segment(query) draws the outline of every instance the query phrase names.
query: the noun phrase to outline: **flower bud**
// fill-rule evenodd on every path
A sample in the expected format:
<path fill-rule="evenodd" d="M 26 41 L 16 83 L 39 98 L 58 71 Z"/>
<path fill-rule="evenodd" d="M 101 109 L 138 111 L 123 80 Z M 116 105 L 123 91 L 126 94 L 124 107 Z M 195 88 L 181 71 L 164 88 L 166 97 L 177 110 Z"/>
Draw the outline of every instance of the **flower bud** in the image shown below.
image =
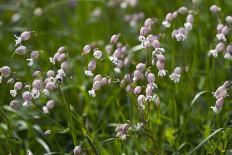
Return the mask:
<path fill-rule="evenodd" d="M 74 149 L 74 155 L 80 155 L 81 153 L 81 147 L 80 146 L 76 146 Z"/>
<path fill-rule="evenodd" d="M 96 66 L 96 61 L 93 60 L 89 62 L 88 66 L 88 70 L 91 71 L 95 70 Z"/>
<path fill-rule="evenodd" d="M 134 90 L 134 94 L 138 95 L 139 94 L 141 93 L 142 87 L 140 86 L 136 86 Z"/>
<path fill-rule="evenodd" d="M 33 59 L 37 59 L 39 56 L 39 51 L 32 51 L 31 54 L 31 58 Z"/>
<path fill-rule="evenodd" d="M 52 109 L 54 107 L 55 103 L 55 101 L 53 100 L 49 100 L 48 102 L 47 100 L 46 106 L 48 109 Z"/>
<path fill-rule="evenodd" d="M 147 79 L 148 83 L 154 83 L 155 81 L 155 75 L 153 73 L 149 73 L 148 75 L 147 73 Z"/>
<path fill-rule="evenodd" d="M 181 6 L 178 10 L 178 13 L 183 15 L 184 14 L 188 13 L 188 9 L 184 6 L 182 8 Z"/>
<path fill-rule="evenodd" d="M 14 100 L 10 102 L 10 107 L 16 110 L 18 110 L 20 105 L 18 100 Z"/>
<path fill-rule="evenodd" d="M 101 51 L 97 49 L 95 49 L 93 55 L 95 58 L 100 59 L 101 59 L 103 55 Z"/>
<path fill-rule="evenodd" d="M 0 72 L 3 77 L 9 77 L 11 73 L 11 68 L 7 66 L 4 66 L 0 68 Z"/>
<path fill-rule="evenodd" d="M 83 54 L 88 54 L 91 50 L 91 46 L 89 45 L 85 45 L 83 49 Z"/>
<path fill-rule="evenodd" d="M 110 44 L 116 44 L 119 38 L 120 34 L 114 34 L 111 38 L 110 42 L 112 43 Z"/>
<path fill-rule="evenodd" d="M 222 9 L 216 5 L 212 5 L 210 8 L 210 10 L 212 13 L 216 13 L 220 11 Z"/>
<path fill-rule="evenodd" d="M 26 52 L 26 47 L 21 45 L 21 47 L 20 45 L 17 49 L 16 47 L 15 53 L 19 55 L 24 55 Z"/>
<path fill-rule="evenodd" d="M 20 36 L 22 41 L 25 41 L 29 39 L 31 35 L 31 32 L 30 31 L 26 31 L 22 33 L 21 36 Z"/>

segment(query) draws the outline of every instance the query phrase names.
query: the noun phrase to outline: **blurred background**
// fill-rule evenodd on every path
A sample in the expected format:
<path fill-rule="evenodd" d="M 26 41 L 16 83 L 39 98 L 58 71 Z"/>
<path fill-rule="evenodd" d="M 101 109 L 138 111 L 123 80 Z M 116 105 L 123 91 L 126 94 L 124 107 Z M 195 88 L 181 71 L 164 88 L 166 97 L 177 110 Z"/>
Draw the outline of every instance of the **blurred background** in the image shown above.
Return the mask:
<path fill-rule="evenodd" d="M 15 78 L 20 80 L 29 82 L 33 81 L 32 73 L 36 70 L 48 71 L 51 67 L 48 58 L 53 56 L 59 47 L 63 46 L 67 48 L 72 68 L 69 77 L 61 87 L 75 114 L 74 126 L 77 140 L 87 154 L 144 154 L 184 154 L 189 152 L 214 131 L 219 128 L 225 128 L 225 130 L 214 137 L 198 150 L 199 154 L 230 153 L 232 144 L 231 123 L 232 114 L 231 110 L 232 98 L 228 97 L 222 110 L 218 115 L 213 114 L 211 108 L 215 101 L 211 93 L 226 81 L 232 79 L 232 72 L 231 61 L 225 60 L 221 54 L 218 58 L 208 57 L 207 52 L 215 47 L 216 39 L 215 40 L 217 21 L 217 17 L 211 14 L 209 9 L 212 4 L 216 4 L 222 8 L 219 17 L 224 20 L 227 15 L 231 15 L 232 0 L 213 0 L 209 1 L 197 0 L 197 13 L 194 19 L 193 29 L 184 42 L 177 42 L 171 38 L 171 30 L 166 30 L 166 37 L 161 40 L 161 44 L 166 50 L 166 69 L 171 73 L 176 66 L 180 66 L 189 70 L 184 73 L 179 84 L 175 84 L 167 78 L 156 78 L 159 88 L 157 93 L 160 97 L 161 103 L 160 108 L 154 107 L 151 113 L 151 131 L 149 136 L 142 132 L 128 137 L 126 141 L 115 140 L 114 123 L 123 123 L 129 120 L 134 124 L 139 122 L 137 110 L 134 104 L 137 99 L 116 84 L 104 88 L 99 91 L 96 98 L 91 98 L 88 93 L 92 85 L 92 81 L 83 74 L 90 58 L 81 55 L 84 45 L 94 43 L 104 50 L 104 45 L 108 44 L 112 34 L 121 33 L 122 42 L 126 43 L 131 47 L 138 45 L 139 30 L 146 18 L 151 17 L 157 18 L 158 24 L 154 26 L 152 32 L 157 34 L 163 31 L 161 24 L 167 13 L 172 12 L 182 6 L 193 8 L 192 0 L 85 0 L 0 0 L 0 67 L 7 65 L 13 69 Z M 66 154 L 71 154 L 74 146 L 71 136 L 67 130 L 57 125 L 49 119 L 51 118 L 63 126 L 67 126 L 61 98 L 58 94 L 54 94 L 50 97 L 58 103 L 47 119 L 37 108 L 21 109 L 17 111 L 10 108 L 9 103 L 12 99 L 9 93 L 13 86 L 2 82 L 0 86 L 0 154 L 25 154 L 29 150 L 35 154 Z M 25 44 L 29 50 L 38 50 L 44 51 L 38 63 L 30 69 L 25 61 L 25 56 L 12 56 L 15 49 L 15 35 L 19 35 L 24 31 L 34 31 L 33 36 Z M 112 64 L 101 63 L 96 71 L 105 74 L 112 72 Z M 184 17 L 175 21 L 171 27 L 175 28 L 182 26 L 185 21 Z M 144 54 L 138 53 L 135 61 L 145 60 Z M 194 101 L 194 106 L 190 109 L 190 104 L 196 95 L 203 92 L 203 94 Z M 40 99 L 37 104 L 39 108 L 46 103 L 46 99 Z M 55 133 L 48 136 L 43 135 L 46 130 L 51 130 Z M 230 34 L 227 41 L 229 44 L 232 38 Z"/>

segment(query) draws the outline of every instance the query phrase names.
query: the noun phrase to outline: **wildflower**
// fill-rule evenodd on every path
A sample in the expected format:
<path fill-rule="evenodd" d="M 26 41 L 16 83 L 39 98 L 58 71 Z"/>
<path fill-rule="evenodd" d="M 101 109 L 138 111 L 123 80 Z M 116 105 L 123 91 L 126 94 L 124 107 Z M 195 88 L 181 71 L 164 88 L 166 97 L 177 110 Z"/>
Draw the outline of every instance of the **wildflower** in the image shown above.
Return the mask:
<path fill-rule="evenodd" d="M 212 5 L 210 8 L 210 11 L 213 13 L 218 13 L 220 10 L 221 12 L 221 8 L 216 5 Z"/>
<path fill-rule="evenodd" d="M 146 97 L 142 94 L 138 96 L 137 100 L 139 108 L 141 108 L 143 111 L 145 109 L 145 105 L 144 104 L 146 100 Z"/>
<path fill-rule="evenodd" d="M 227 24 L 232 24 L 232 16 L 226 16 L 225 20 Z"/>
<path fill-rule="evenodd" d="M 14 89 L 12 90 L 10 90 L 10 93 L 14 98 L 17 94 L 17 90 L 20 90 L 22 87 L 22 82 L 16 82 L 14 85 Z"/>
<path fill-rule="evenodd" d="M 28 91 L 27 91 L 22 94 L 23 102 L 24 100 L 23 106 L 29 106 L 27 105 L 31 102 L 32 98 L 32 94 Z"/>
<path fill-rule="evenodd" d="M 35 59 L 38 59 L 39 56 L 39 52 L 37 51 L 32 51 L 31 54 L 31 58 L 30 59 L 26 59 L 29 61 L 28 66 L 32 66 Z"/>
<path fill-rule="evenodd" d="M 66 53 L 62 53 L 62 55 L 61 53 L 58 59 L 58 63 L 59 62 L 65 61 L 63 60 L 67 57 Z"/>
<path fill-rule="evenodd" d="M 101 81 L 94 81 L 92 89 L 89 91 L 88 90 L 89 95 L 92 95 L 90 96 L 95 97 L 96 95 L 95 91 L 101 88 L 101 85 L 102 87 Z"/>
<path fill-rule="evenodd" d="M 15 82 L 14 78 L 10 78 L 7 82 L 7 84 L 13 84 Z"/>
<path fill-rule="evenodd" d="M 141 71 L 137 70 L 135 70 L 133 76 L 134 74 L 133 81 L 135 82 L 143 78 L 144 77 Z"/>
<path fill-rule="evenodd" d="M 81 153 L 81 146 L 75 146 L 74 151 L 74 155 L 80 155 Z"/>
<path fill-rule="evenodd" d="M 126 140 L 127 134 L 129 128 L 129 124 L 125 123 L 123 124 L 121 124 L 117 126 L 115 130 L 116 134 L 116 137 L 120 138 L 122 140 Z"/>
<path fill-rule="evenodd" d="M 138 95 L 139 94 L 141 93 L 142 87 L 140 86 L 136 86 L 134 90 L 134 94 Z"/>
<path fill-rule="evenodd" d="M 169 78 L 175 82 L 173 83 L 178 83 L 180 79 L 181 68 L 180 67 L 176 67 L 173 72 L 169 77 L 171 77 Z"/>
<path fill-rule="evenodd" d="M 15 53 L 19 55 L 24 55 L 26 52 L 26 47 L 22 45 L 20 46 L 17 48 L 16 47 Z"/>
<path fill-rule="evenodd" d="M 223 34 L 217 34 L 216 36 L 219 42 L 220 41 L 226 41 L 225 35 Z"/>
<path fill-rule="evenodd" d="M 48 77 L 54 77 L 55 73 L 53 70 L 49 70 L 49 72 L 48 70 L 46 74 L 47 76 Z"/>
<path fill-rule="evenodd" d="M 101 51 L 97 49 L 94 49 L 94 51 L 93 56 L 98 59 L 101 59 L 103 55 Z"/>
<path fill-rule="evenodd" d="M 155 48 L 155 49 L 152 53 L 153 57 L 155 55 L 160 55 L 165 52 L 165 49 L 163 48 Z"/>
<path fill-rule="evenodd" d="M 95 75 L 91 72 L 94 70 L 95 70 L 96 66 L 96 62 L 97 61 L 93 60 L 89 62 L 88 66 L 88 70 L 85 70 L 85 74 L 88 76 L 92 76 Z"/>
<path fill-rule="evenodd" d="M 111 41 L 110 39 L 111 44 L 116 44 L 120 36 L 120 34 L 113 34 L 115 35 L 111 36 Z"/>
<path fill-rule="evenodd" d="M 21 44 L 22 41 L 25 41 L 29 39 L 31 35 L 31 31 L 26 31 L 22 33 L 21 33 L 20 37 L 18 37 L 15 35 L 16 40 L 14 41 L 16 42 L 15 46 L 18 46 L 16 45 Z"/>
<path fill-rule="evenodd" d="M 34 99 L 39 98 L 40 94 L 40 90 L 42 89 L 43 84 L 42 80 L 36 79 L 35 79 L 32 84 L 32 91 L 31 92 Z"/>
<path fill-rule="evenodd" d="M 232 60 L 232 45 L 230 44 L 229 44 L 226 49 L 226 52 L 224 56 L 225 59 Z"/>
<path fill-rule="evenodd" d="M 224 103 L 224 97 L 219 97 L 221 98 L 217 99 L 215 106 L 213 106 L 211 107 L 213 111 L 213 112 L 217 114 L 221 109 Z"/>
<path fill-rule="evenodd" d="M 18 100 L 14 100 L 10 102 L 10 107 L 16 110 L 18 110 L 20 105 L 19 106 L 19 101 Z"/>
<path fill-rule="evenodd" d="M 88 54 L 91 50 L 91 46 L 89 45 L 85 45 L 83 49 L 83 53 L 81 54 Z"/>
<path fill-rule="evenodd" d="M 167 70 L 164 69 L 165 66 L 164 63 L 165 62 L 157 61 L 156 66 L 159 71 L 158 74 L 158 76 L 162 77 L 166 76 Z"/>
<path fill-rule="evenodd" d="M 172 25 L 167 21 L 166 20 L 162 22 L 162 25 L 166 28 L 168 28 Z"/>
<path fill-rule="evenodd" d="M 0 77 L 0 84 L 2 81 L 3 76 L 5 78 L 9 77 L 11 73 L 11 68 L 7 66 L 4 66 L 0 68 L 0 74 L 1 72 Z"/>
<path fill-rule="evenodd" d="M 136 65 L 136 70 L 137 70 L 141 72 L 143 72 L 145 70 L 146 66 L 145 64 L 141 63 L 140 63 Z"/>
<path fill-rule="evenodd" d="M 184 15 L 182 14 L 187 14 L 188 12 L 188 8 L 187 8 L 184 6 L 183 6 L 178 9 L 178 13 Z"/>
<path fill-rule="evenodd" d="M 144 25 L 145 27 L 149 27 L 153 26 L 154 22 L 155 24 L 155 19 L 151 18 L 149 18 L 145 20 Z"/>

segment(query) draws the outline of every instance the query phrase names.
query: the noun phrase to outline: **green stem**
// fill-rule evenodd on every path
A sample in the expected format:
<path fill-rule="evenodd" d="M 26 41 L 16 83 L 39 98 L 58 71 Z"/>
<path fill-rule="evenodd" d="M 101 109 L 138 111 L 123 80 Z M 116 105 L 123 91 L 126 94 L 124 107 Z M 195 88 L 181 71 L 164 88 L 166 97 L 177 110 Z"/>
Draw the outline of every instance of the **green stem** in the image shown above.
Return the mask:
<path fill-rule="evenodd" d="M 61 96 L 64 104 L 65 104 L 67 108 L 67 114 L 68 112 L 67 117 L 67 118 L 69 122 L 69 125 L 68 125 L 71 130 L 71 134 L 73 139 L 74 145 L 75 147 L 77 145 L 76 134 L 75 134 L 73 125 L 72 112 L 70 106 L 66 100 L 64 95 L 59 86 L 58 85 L 58 89 Z"/>

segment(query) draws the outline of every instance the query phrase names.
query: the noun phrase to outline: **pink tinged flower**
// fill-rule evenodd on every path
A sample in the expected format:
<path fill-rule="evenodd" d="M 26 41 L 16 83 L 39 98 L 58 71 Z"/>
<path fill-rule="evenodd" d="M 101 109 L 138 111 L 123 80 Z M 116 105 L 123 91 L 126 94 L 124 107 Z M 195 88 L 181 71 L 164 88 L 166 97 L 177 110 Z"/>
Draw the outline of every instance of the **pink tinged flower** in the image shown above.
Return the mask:
<path fill-rule="evenodd" d="M 142 87 L 140 86 L 136 86 L 134 89 L 134 94 L 138 95 L 139 94 L 141 93 L 142 89 Z"/>
<path fill-rule="evenodd" d="M 28 40 L 31 36 L 31 31 L 27 31 L 23 32 L 20 36 L 22 41 L 24 41 Z"/>
<path fill-rule="evenodd" d="M 224 26 L 223 24 L 219 23 L 217 26 L 217 32 L 220 33 L 221 33 L 222 30 Z"/>
<path fill-rule="evenodd" d="M 174 81 L 174 83 L 178 83 L 180 79 L 181 68 L 180 67 L 176 67 L 171 75 L 169 76 L 172 81 Z"/>
<path fill-rule="evenodd" d="M 193 23 L 194 19 L 193 15 L 192 14 L 188 14 L 186 18 L 186 21 L 190 23 Z"/>
<path fill-rule="evenodd" d="M 16 47 L 15 53 L 19 55 L 24 55 L 26 52 L 26 47 L 22 45 L 20 46 L 17 48 Z"/>
<path fill-rule="evenodd" d="M 10 102 L 10 107 L 16 110 L 18 110 L 20 106 L 20 104 L 18 100 L 14 100 Z"/>
<path fill-rule="evenodd" d="M 137 101 L 139 105 L 143 105 L 145 103 L 146 97 L 145 96 L 141 94 L 141 95 L 138 96 Z M 145 108 L 144 106 L 143 109 Z"/>
<path fill-rule="evenodd" d="M 103 54 L 100 50 L 96 49 L 94 49 L 93 56 L 97 59 L 101 59 L 103 55 Z"/>
<path fill-rule="evenodd" d="M 157 61 L 156 66 L 159 71 L 158 74 L 158 76 L 162 77 L 166 76 L 167 72 L 168 71 L 164 69 L 165 65 L 164 62 Z"/>
<path fill-rule="evenodd" d="M 228 26 L 224 26 L 221 31 L 222 34 L 227 35 L 229 32 L 229 27 Z"/>
<path fill-rule="evenodd" d="M 49 70 L 49 72 L 48 70 L 46 74 L 47 76 L 48 77 L 54 77 L 55 73 L 53 70 Z"/>
<path fill-rule="evenodd" d="M 23 102 L 24 100 L 23 106 L 28 106 L 32 99 L 32 94 L 28 91 L 27 91 L 22 94 Z"/>
<path fill-rule="evenodd" d="M 135 70 L 133 76 L 134 74 L 133 81 L 134 82 L 135 82 L 141 79 L 143 79 L 144 76 L 143 75 L 141 71 L 137 70 Z"/>
<path fill-rule="evenodd" d="M 140 71 L 141 72 L 145 71 L 146 67 L 147 66 L 143 63 L 140 63 L 136 65 L 136 70 Z"/>
<path fill-rule="evenodd" d="M 109 44 L 105 46 L 105 51 L 109 54 L 112 52 L 113 46 L 110 44 Z"/>
<path fill-rule="evenodd" d="M 188 8 L 184 6 L 183 6 L 179 8 L 178 11 L 179 14 L 183 15 L 188 13 Z"/>
<path fill-rule="evenodd" d="M 90 53 L 91 49 L 91 46 L 89 45 L 85 45 L 83 48 L 83 53 L 81 54 L 86 54 Z"/>
<path fill-rule="evenodd" d="M 95 75 L 91 72 L 96 69 L 96 62 L 97 61 L 93 60 L 89 62 L 88 66 L 88 70 L 85 71 L 85 73 L 87 76 L 91 76 Z"/>
<path fill-rule="evenodd" d="M 140 32 L 140 36 L 141 36 L 145 37 L 149 32 L 151 30 L 147 27 L 141 27 Z"/>
<path fill-rule="evenodd" d="M 55 101 L 53 100 L 49 100 L 46 104 L 46 106 L 49 110 L 54 108 L 55 104 Z"/>
<path fill-rule="evenodd" d="M 232 24 L 232 16 L 226 16 L 225 20 L 227 24 Z"/>
<path fill-rule="evenodd" d="M 1 77 L 2 76 L 6 78 L 10 76 L 11 72 L 11 68 L 7 66 L 4 66 L 0 68 Z"/>
<path fill-rule="evenodd" d="M 224 50 L 224 44 L 225 43 L 221 42 L 217 44 L 215 50 L 218 52 L 220 52 Z"/>
<path fill-rule="evenodd" d="M 150 27 L 153 26 L 154 22 L 155 24 L 155 19 L 153 18 L 147 18 L 144 23 L 145 28 L 146 27 Z"/>
<path fill-rule="evenodd" d="M 148 73 L 147 76 L 147 80 L 149 84 L 154 83 L 155 83 L 155 75 L 152 73 Z"/>
<path fill-rule="evenodd" d="M 57 50 L 58 51 L 56 52 L 61 54 L 65 52 L 66 48 L 63 46 L 62 46 Z"/>
<path fill-rule="evenodd" d="M 81 146 L 75 146 L 74 151 L 73 149 L 74 155 L 81 155 Z"/>
<path fill-rule="evenodd" d="M 108 79 L 105 77 L 104 76 L 101 80 L 101 85 L 104 86 L 108 84 Z"/>
<path fill-rule="evenodd" d="M 159 40 L 155 39 L 157 40 L 154 40 L 152 43 L 153 48 L 154 46 L 154 49 L 159 48 L 160 48 L 160 44 Z"/>
<path fill-rule="evenodd" d="M 171 22 L 173 20 L 173 16 L 172 13 L 168 13 L 165 18 L 165 19 L 167 22 Z"/>
<path fill-rule="evenodd" d="M 175 11 L 172 13 L 173 19 L 177 18 L 178 14 L 178 11 Z"/>
<path fill-rule="evenodd" d="M 102 75 L 101 74 L 97 74 L 94 78 L 93 81 L 101 81 L 102 77 Z"/>
<path fill-rule="evenodd" d="M 225 59 L 232 60 L 232 45 L 230 44 L 229 44 L 226 49 L 226 52 L 224 56 Z"/>
<path fill-rule="evenodd" d="M 62 55 L 61 53 L 58 59 L 58 63 L 59 62 L 65 61 L 63 60 L 67 57 L 66 53 L 62 53 Z"/>
<path fill-rule="evenodd" d="M 61 68 L 66 74 L 68 72 L 69 68 L 69 62 L 67 61 L 65 61 L 61 63 Z"/>
<path fill-rule="evenodd" d="M 40 53 L 38 52 L 40 51 L 32 51 L 31 54 L 31 58 L 34 59 L 38 59 Z"/>
<path fill-rule="evenodd" d="M 58 61 L 59 57 L 60 57 L 61 53 L 58 52 L 54 54 L 53 59 L 54 61 Z"/>
<path fill-rule="evenodd" d="M 22 84 L 23 86 L 22 82 L 17 82 L 14 84 L 14 88 L 15 89 L 11 90 L 10 91 L 11 96 L 15 97 L 17 95 L 17 91 L 22 89 Z"/>
<path fill-rule="evenodd" d="M 148 84 L 146 88 L 146 100 L 150 100 L 151 96 L 152 98 L 154 86 L 152 84 Z"/>
<path fill-rule="evenodd" d="M 227 88 L 223 85 L 219 87 L 218 88 L 213 94 L 213 96 L 217 99 L 221 98 L 222 97 L 226 97 L 227 95 Z"/>
<path fill-rule="evenodd" d="M 115 34 L 111 36 L 110 43 L 112 44 L 116 44 L 120 36 L 120 34 Z"/>
<path fill-rule="evenodd" d="M 224 97 L 220 97 L 219 100 L 218 98 L 214 107 L 211 107 L 213 111 L 213 112 L 217 114 L 222 108 L 224 103 Z"/>
<path fill-rule="evenodd" d="M 123 124 L 121 124 L 117 126 L 115 130 L 116 134 L 116 138 L 117 137 L 122 140 L 126 140 L 127 134 L 129 128 L 129 124 L 125 123 Z"/>
<path fill-rule="evenodd" d="M 50 81 L 48 81 L 45 86 L 45 90 L 46 88 L 49 92 L 50 91 L 56 88 L 56 86 L 54 82 Z"/>
<path fill-rule="evenodd" d="M 216 5 L 212 5 L 210 8 L 210 11 L 213 13 L 218 13 L 220 10 L 221 12 L 221 8 Z"/>

